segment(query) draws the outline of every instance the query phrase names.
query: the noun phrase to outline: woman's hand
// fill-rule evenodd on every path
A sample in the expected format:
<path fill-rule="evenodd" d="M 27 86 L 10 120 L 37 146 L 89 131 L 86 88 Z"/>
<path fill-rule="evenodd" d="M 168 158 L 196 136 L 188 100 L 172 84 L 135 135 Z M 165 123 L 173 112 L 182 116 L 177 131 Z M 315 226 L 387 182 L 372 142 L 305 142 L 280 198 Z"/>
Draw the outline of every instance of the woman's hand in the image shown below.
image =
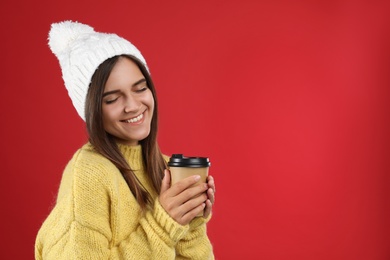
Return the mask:
<path fill-rule="evenodd" d="M 198 182 L 201 177 L 197 175 L 188 177 L 176 183 L 170 188 L 170 174 L 169 170 L 165 170 L 160 193 L 159 200 L 160 203 L 167 213 L 177 222 L 182 225 L 186 225 L 207 207 L 210 215 L 211 209 L 211 201 L 209 193 L 212 193 L 212 201 L 214 201 L 214 192 L 206 191 L 210 189 L 215 189 L 213 182 L 211 184 L 203 183 L 198 185 L 192 186 Z"/>
<path fill-rule="evenodd" d="M 212 176 L 208 176 L 207 179 L 207 183 L 208 187 L 207 194 L 208 198 L 206 201 L 206 206 L 204 212 L 204 218 L 206 218 L 211 214 L 213 203 L 214 205 L 215 199 L 215 186 L 214 179 Z"/>

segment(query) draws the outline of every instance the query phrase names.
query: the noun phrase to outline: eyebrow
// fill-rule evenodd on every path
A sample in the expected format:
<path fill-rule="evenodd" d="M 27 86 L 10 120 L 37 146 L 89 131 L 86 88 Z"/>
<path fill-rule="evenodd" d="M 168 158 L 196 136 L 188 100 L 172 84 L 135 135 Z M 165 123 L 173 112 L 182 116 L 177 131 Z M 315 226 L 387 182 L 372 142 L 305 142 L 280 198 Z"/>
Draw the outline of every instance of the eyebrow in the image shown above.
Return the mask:
<path fill-rule="evenodd" d="M 134 87 L 142 83 L 146 82 L 146 80 L 147 79 L 143 78 L 139 80 L 134 83 L 133 83 L 131 87 Z M 118 90 L 114 90 L 103 93 L 103 97 L 105 97 L 105 96 L 119 92 L 121 91 L 117 89 Z"/>

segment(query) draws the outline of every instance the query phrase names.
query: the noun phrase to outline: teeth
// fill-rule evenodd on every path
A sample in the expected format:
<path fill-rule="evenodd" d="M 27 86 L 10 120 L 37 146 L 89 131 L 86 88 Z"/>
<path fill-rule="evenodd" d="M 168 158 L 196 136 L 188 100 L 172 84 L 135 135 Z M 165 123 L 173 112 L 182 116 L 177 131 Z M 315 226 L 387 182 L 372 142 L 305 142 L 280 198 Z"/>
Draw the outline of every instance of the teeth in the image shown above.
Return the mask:
<path fill-rule="evenodd" d="M 143 118 L 143 114 L 140 114 L 140 115 L 134 118 L 127 120 L 125 121 L 128 123 L 134 123 L 139 121 Z"/>

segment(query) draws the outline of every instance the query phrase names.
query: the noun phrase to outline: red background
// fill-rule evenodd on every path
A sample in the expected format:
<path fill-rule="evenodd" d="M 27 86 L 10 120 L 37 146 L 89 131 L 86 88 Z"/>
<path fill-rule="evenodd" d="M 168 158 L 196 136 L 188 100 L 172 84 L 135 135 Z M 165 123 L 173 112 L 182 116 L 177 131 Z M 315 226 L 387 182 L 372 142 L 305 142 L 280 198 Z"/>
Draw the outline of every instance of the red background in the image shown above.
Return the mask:
<path fill-rule="evenodd" d="M 116 33 L 130 40 L 142 51 L 148 62 L 157 88 L 160 105 L 160 145 L 165 154 L 178 153 L 210 157 L 212 164 L 210 171 L 217 183 L 217 199 L 209 231 L 217 259 L 326 259 L 381 260 L 390 259 L 390 198 L 389 132 L 390 6 L 387 1 L 128 1 L 121 0 L 103 1 L 47 1 L 5 0 L 0 3 L 1 57 L 1 172 L 0 193 L 2 204 L 1 224 L 2 228 L 1 259 L 32 259 L 36 233 L 53 204 L 63 169 L 72 155 L 87 140 L 84 123 L 76 114 L 64 87 L 58 62 L 47 46 L 47 36 L 51 23 L 69 19 L 89 24 L 99 31 Z"/>

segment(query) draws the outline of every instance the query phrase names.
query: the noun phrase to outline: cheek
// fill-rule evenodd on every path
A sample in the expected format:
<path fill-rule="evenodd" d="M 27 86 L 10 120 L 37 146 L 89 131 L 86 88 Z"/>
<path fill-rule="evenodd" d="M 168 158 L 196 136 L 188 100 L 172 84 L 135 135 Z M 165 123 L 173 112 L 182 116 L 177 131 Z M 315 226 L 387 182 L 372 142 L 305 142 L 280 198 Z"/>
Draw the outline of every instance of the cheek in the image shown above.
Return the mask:
<path fill-rule="evenodd" d="M 150 109 L 153 114 L 154 108 L 154 104 L 155 104 L 153 96 L 151 92 L 152 91 L 150 91 L 146 102 Z"/>
<path fill-rule="evenodd" d="M 152 112 L 154 112 L 154 100 L 152 97 L 151 104 L 150 108 L 151 107 Z"/>

